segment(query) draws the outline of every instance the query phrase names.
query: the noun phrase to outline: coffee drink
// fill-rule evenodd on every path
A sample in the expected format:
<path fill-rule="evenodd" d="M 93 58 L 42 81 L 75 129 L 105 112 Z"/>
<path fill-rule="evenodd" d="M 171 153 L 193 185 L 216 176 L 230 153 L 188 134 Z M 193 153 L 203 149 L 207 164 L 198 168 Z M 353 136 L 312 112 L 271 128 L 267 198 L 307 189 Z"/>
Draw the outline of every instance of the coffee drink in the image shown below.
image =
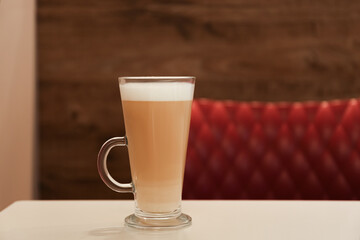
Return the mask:
<path fill-rule="evenodd" d="M 135 202 L 135 213 L 125 217 L 125 225 L 131 227 L 142 229 L 176 229 L 190 226 L 192 221 L 191 217 L 181 211 L 181 199 L 190 121 L 191 107 L 194 91 L 195 77 L 189 76 L 144 76 L 142 77 L 120 77 L 119 81 L 126 132 L 126 136 L 114 137 L 108 140 L 101 146 L 97 160 L 97 165 L 99 174 L 104 183 L 112 190 L 121 193 L 133 193 Z M 131 183 L 121 183 L 115 180 L 111 175 L 107 165 L 108 153 L 115 147 L 127 147 L 128 149 L 132 179 Z"/>
<path fill-rule="evenodd" d="M 136 208 L 144 212 L 151 213 L 166 213 L 175 211 L 180 209 L 182 189 L 188 138 L 191 108 L 194 88 L 194 84 L 183 82 L 133 82 L 121 84 L 120 82 L 120 87 L 129 155 L 132 178 L 135 190 Z"/>

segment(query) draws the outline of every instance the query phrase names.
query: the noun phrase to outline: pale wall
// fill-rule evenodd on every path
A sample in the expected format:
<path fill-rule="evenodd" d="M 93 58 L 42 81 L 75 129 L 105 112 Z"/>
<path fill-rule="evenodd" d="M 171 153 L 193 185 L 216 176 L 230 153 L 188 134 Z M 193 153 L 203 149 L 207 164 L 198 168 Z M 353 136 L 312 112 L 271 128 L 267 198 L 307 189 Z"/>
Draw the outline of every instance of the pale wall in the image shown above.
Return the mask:
<path fill-rule="evenodd" d="M 30 199 L 34 197 L 34 143 L 35 123 L 34 119 L 35 101 L 35 56 L 34 52 L 35 46 L 34 33 L 35 0 L 0 0 L 0 211 L 14 201 L 22 199 Z"/>

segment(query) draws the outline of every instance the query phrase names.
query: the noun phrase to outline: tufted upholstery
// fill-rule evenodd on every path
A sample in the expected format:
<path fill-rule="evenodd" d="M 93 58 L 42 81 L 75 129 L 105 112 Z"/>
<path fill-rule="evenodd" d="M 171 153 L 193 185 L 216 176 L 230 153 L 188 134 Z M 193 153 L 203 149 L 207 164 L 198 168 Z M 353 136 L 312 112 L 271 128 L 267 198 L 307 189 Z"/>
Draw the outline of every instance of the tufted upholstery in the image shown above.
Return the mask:
<path fill-rule="evenodd" d="M 191 123 L 183 192 L 183 199 L 348 199 L 360 199 L 360 99 L 355 99 L 340 101 L 281 103 L 271 103 L 220 101 L 203 100 L 193 101 Z"/>

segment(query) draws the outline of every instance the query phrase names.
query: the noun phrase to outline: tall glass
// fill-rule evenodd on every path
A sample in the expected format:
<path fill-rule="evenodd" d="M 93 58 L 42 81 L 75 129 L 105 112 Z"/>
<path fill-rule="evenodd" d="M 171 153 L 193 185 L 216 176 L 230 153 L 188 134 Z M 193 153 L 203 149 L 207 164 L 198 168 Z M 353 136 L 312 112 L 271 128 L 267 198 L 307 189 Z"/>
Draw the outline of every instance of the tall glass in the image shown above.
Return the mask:
<path fill-rule="evenodd" d="M 132 227 L 143 228 L 177 228 L 186 226 L 191 224 L 191 218 L 187 215 L 181 213 L 181 198 L 189 129 L 191 109 L 195 81 L 195 77 L 180 76 L 178 77 L 120 77 L 119 81 L 125 124 L 126 136 L 109 139 L 100 150 L 97 161 L 99 174 L 106 185 L 116 192 L 133 192 L 135 201 L 135 213 L 125 218 L 125 224 Z M 125 184 L 119 183 L 112 178 L 107 168 L 107 155 L 114 146 L 128 146 L 132 182 Z"/>

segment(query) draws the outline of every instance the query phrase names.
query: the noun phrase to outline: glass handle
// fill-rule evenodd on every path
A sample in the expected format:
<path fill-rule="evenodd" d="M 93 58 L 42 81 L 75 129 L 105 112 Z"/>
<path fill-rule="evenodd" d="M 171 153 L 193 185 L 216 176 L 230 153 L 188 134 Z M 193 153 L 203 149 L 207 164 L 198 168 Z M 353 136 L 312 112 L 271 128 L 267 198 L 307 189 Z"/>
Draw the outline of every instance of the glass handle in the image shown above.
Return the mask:
<path fill-rule="evenodd" d="M 97 166 L 99 174 L 104 183 L 111 189 L 114 191 L 122 193 L 132 193 L 133 191 L 133 184 L 131 183 L 127 183 L 125 184 L 117 182 L 110 174 L 107 167 L 107 158 L 110 151 L 113 147 L 120 146 L 127 146 L 127 141 L 126 137 L 114 137 L 105 142 L 102 146 L 99 152 L 97 160 Z"/>

